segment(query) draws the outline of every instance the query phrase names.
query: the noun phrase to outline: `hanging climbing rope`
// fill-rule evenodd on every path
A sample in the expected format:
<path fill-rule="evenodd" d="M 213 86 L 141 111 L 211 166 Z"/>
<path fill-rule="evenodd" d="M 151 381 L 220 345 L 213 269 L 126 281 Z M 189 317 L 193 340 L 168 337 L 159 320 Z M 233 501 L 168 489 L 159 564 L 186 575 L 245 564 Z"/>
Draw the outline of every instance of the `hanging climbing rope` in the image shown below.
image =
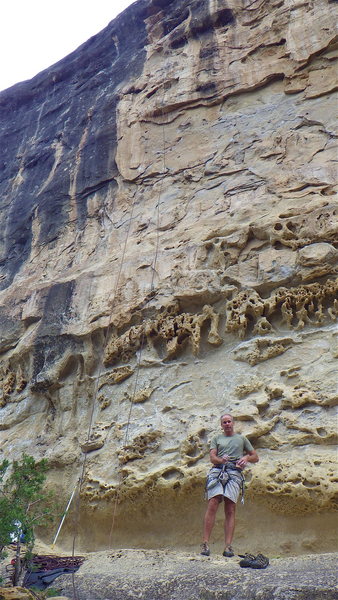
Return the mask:
<path fill-rule="evenodd" d="M 103 363 L 103 354 L 106 348 L 114 309 L 125 257 L 133 216 L 136 201 L 134 196 L 131 209 L 130 216 L 118 272 L 115 284 L 108 324 L 105 334 L 102 349 L 102 359 L 99 365 L 99 371 L 96 379 L 91 408 L 86 442 L 88 443 L 91 437 L 93 426 L 94 413 L 98 394 L 100 378 L 102 373 Z M 163 84 L 162 105 L 162 127 L 163 159 L 162 176 L 160 179 L 158 197 L 156 207 L 156 237 L 154 258 L 152 264 L 152 272 L 149 292 L 145 304 L 147 304 L 152 296 L 154 289 L 154 283 L 159 250 L 160 207 L 163 183 L 163 178 L 167 170 L 166 163 L 166 145 L 164 123 L 164 104 L 165 96 L 166 84 L 165 80 Z M 87 459 L 87 453 L 84 453 L 80 477 L 74 489 L 54 540 L 55 543 L 60 531 L 76 490 L 78 486 L 78 492 L 75 512 L 74 531 L 72 549 L 72 557 L 75 557 L 75 547 L 78 534 L 81 494 L 82 487 L 84 482 Z M 140 348 L 137 357 L 137 362 L 135 372 L 135 380 L 131 397 L 123 445 L 126 446 L 128 442 L 132 410 L 138 386 L 141 361 L 145 342 L 144 334 L 141 339 Z M 109 540 L 109 546 L 111 546 L 112 536 L 115 525 L 117 507 L 120 495 L 122 479 L 121 477 L 116 489 L 113 514 Z M 72 574 L 73 586 L 73 600 L 78 600 L 78 596 L 76 590 L 74 573 Z"/>
<path fill-rule="evenodd" d="M 102 373 L 103 361 L 103 356 L 107 343 L 116 298 L 125 257 L 133 216 L 135 204 L 135 196 L 132 203 L 132 204 L 127 232 L 125 237 L 121 259 L 117 276 L 115 283 L 111 309 L 102 347 L 102 356 L 99 365 L 99 369 L 95 384 L 94 391 L 92 398 L 91 408 L 86 443 L 88 443 L 91 437 L 95 407 L 98 393 L 100 378 Z M 74 514 L 72 552 L 72 557 L 75 558 L 75 547 L 78 534 L 80 509 L 81 493 L 84 480 L 87 461 L 87 453 L 84 453 L 84 455 L 78 486 L 78 494 Z M 75 583 L 75 574 L 72 572 L 73 600 L 78 600 Z"/>
<path fill-rule="evenodd" d="M 164 122 L 163 123 L 164 113 L 164 102 L 165 98 L 166 82 L 164 81 L 161 107 L 162 121 L 163 162 L 162 173 L 162 177 L 160 178 L 158 198 L 156 206 L 156 235 L 155 252 L 152 267 L 152 273 L 147 303 L 152 296 L 152 293 L 154 289 L 154 284 L 159 247 L 160 210 L 160 206 L 163 182 L 163 177 L 166 172 L 166 148 Z M 126 447 L 128 443 L 131 418 L 134 401 L 138 387 L 139 375 L 143 349 L 144 349 L 145 338 L 142 334 L 140 346 L 137 356 L 136 372 L 134 385 L 132 394 L 130 398 L 130 402 L 126 428 L 123 446 Z M 115 525 L 117 507 L 120 497 L 122 481 L 122 478 L 120 474 L 120 480 L 117 487 L 115 497 L 112 521 L 109 538 L 109 547 L 112 547 L 112 536 Z"/>

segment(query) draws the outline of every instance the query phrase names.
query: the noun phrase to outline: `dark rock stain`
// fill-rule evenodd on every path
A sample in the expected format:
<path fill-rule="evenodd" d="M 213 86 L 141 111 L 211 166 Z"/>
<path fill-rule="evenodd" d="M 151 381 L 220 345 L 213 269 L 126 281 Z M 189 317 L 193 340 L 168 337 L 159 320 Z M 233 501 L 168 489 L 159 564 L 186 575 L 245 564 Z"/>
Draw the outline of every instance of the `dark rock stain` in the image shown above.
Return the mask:
<path fill-rule="evenodd" d="M 44 375 L 64 353 L 67 348 L 74 352 L 76 344 L 75 339 L 71 336 L 62 332 L 64 326 L 71 320 L 72 316 L 71 311 L 72 299 L 75 287 L 75 281 L 70 281 L 57 284 L 48 289 L 41 320 L 39 324 L 34 348 L 33 361 L 33 384 L 34 390 L 38 383 L 42 385 L 47 385 L 45 380 L 47 376 Z"/>
<path fill-rule="evenodd" d="M 213 23 L 214 27 L 216 28 L 220 28 L 235 24 L 235 18 L 231 10 L 226 8 L 224 8 L 217 11 L 214 16 Z"/>
<path fill-rule="evenodd" d="M 2 353 L 16 346 L 20 338 L 24 331 L 24 326 L 21 321 L 10 316 L 8 316 L 6 307 L 0 307 L 0 352 Z"/>
<path fill-rule="evenodd" d="M 189 9 L 187 8 L 182 11 L 180 6 L 175 12 L 171 18 L 165 18 L 163 24 L 163 34 L 166 35 L 168 34 L 184 22 L 189 16 Z"/>
<path fill-rule="evenodd" d="M 6 288 L 30 255 L 32 239 L 32 220 L 36 213 L 39 220 L 39 241 L 41 245 L 50 244 L 61 235 L 68 220 L 70 207 L 70 185 L 76 169 L 75 198 L 78 230 L 83 229 L 87 218 L 87 198 L 91 190 L 99 190 L 103 182 L 111 181 L 118 174 L 115 161 L 116 145 L 116 107 L 118 99 L 118 86 L 123 82 L 133 80 L 141 74 L 144 65 L 147 36 L 144 20 L 145 1 L 128 9 L 74 52 L 29 81 L 18 84 L 0 94 L 0 217 L 1 229 L 5 232 L 0 246 L 2 253 L 0 257 L 1 279 L 0 289 Z M 62 142 L 62 157 L 49 183 L 45 185 L 55 161 L 55 152 L 51 145 L 60 138 Z M 12 184 L 21 167 L 22 180 L 16 185 Z M 79 148 L 86 126 L 88 131 L 83 147 Z"/>
<path fill-rule="evenodd" d="M 63 232 L 75 203 L 76 227 L 79 232 L 85 227 L 88 216 L 87 199 L 91 192 L 100 189 L 103 182 L 111 181 L 117 176 L 116 155 L 116 110 L 121 84 L 132 83 L 142 72 L 146 55 L 147 33 L 145 20 L 150 17 L 156 21 L 157 14 L 162 26 L 162 35 L 168 39 L 169 48 L 179 48 L 185 45 L 190 37 L 200 37 L 216 28 L 232 25 L 234 18 L 229 8 L 223 8 L 210 15 L 208 2 L 197 0 L 187 3 L 180 0 L 140 0 L 123 12 L 101 32 L 94 36 L 68 56 L 30 80 L 16 85 L 0 94 L 0 227 L 0 290 L 8 287 L 31 253 L 33 218 L 39 219 L 39 245 L 53 244 Z M 208 40 L 208 46 L 201 49 L 200 59 L 204 70 L 212 68 L 213 56 L 216 52 L 215 43 Z M 213 83 L 197 83 L 199 92 L 209 94 L 214 92 Z M 55 147 L 56 142 L 62 144 L 62 153 L 56 162 Z"/>
<path fill-rule="evenodd" d="M 209 82 L 208 82 L 197 85 L 196 90 L 197 91 L 204 93 L 214 93 L 217 89 L 216 83 L 211 81 Z"/>
<path fill-rule="evenodd" d="M 202 36 L 205 34 L 209 34 L 212 30 L 234 24 L 235 20 L 233 13 L 230 9 L 225 8 L 217 10 L 214 14 L 210 14 L 209 9 L 209 4 L 203 0 L 199 0 L 192 5 L 192 16 L 190 26 L 192 37 L 197 37 Z"/>
<path fill-rule="evenodd" d="M 189 3 L 188 7 L 177 2 L 170 13 L 163 13 L 162 20 L 163 36 L 169 36 L 169 47 L 172 49 L 178 49 L 186 45 L 190 38 L 196 38 L 212 35 L 212 30 L 229 26 L 235 24 L 235 18 L 231 10 L 227 8 L 218 9 L 215 13 L 210 14 L 209 9 L 209 4 L 203 0 L 199 0 Z"/>

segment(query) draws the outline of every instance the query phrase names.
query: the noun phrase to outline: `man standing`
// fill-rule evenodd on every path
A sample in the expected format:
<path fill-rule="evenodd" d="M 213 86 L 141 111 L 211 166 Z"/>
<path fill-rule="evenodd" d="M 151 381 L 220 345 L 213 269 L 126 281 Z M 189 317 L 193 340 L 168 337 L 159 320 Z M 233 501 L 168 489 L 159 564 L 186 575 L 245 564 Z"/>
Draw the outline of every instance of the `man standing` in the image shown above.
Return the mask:
<path fill-rule="evenodd" d="M 259 459 L 249 440 L 243 435 L 235 433 L 233 417 L 228 413 L 221 416 L 221 425 L 223 432 L 212 439 L 210 446 L 210 459 L 213 466 L 207 477 L 206 490 L 208 505 L 204 519 L 203 542 L 201 546 L 201 555 L 210 556 L 209 540 L 215 521 L 216 514 L 220 503 L 224 500 L 224 506 L 225 520 L 224 524 L 225 546 L 223 556 L 230 557 L 235 555 L 231 546 L 235 527 L 235 516 L 236 504 L 241 489 L 243 489 L 244 481 L 242 471 L 248 463 L 256 463 Z"/>

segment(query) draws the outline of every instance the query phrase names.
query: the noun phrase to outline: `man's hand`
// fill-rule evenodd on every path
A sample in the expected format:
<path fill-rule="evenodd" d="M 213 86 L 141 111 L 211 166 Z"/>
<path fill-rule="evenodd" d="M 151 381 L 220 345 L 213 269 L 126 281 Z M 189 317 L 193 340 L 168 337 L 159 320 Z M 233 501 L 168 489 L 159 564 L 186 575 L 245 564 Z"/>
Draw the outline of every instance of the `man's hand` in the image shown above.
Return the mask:
<path fill-rule="evenodd" d="M 216 449 L 211 449 L 210 452 L 210 460 L 213 465 L 223 465 L 227 463 L 229 461 L 230 457 L 229 455 L 225 454 L 222 456 L 218 456 L 217 453 Z"/>
<path fill-rule="evenodd" d="M 242 457 L 236 462 L 236 466 L 241 469 L 244 469 L 247 465 L 249 463 L 255 463 L 259 461 L 259 458 L 256 451 L 252 450 Z"/>
<path fill-rule="evenodd" d="M 248 462 L 247 458 L 244 456 L 236 462 L 236 467 L 239 467 L 240 469 L 244 469 L 246 466 Z"/>
<path fill-rule="evenodd" d="M 230 455 L 225 455 L 227 454 L 223 455 L 222 457 L 218 457 L 221 459 L 221 463 L 219 464 L 226 464 L 228 462 L 230 457 L 228 456 Z"/>

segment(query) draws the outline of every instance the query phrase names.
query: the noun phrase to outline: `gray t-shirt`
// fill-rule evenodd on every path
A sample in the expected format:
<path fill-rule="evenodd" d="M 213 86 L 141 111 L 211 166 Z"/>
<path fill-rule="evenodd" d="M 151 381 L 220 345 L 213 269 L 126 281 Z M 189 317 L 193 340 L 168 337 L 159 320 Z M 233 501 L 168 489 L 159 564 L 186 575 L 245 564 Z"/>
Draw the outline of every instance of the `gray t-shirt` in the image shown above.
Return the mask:
<path fill-rule="evenodd" d="M 210 450 L 216 448 L 217 456 L 221 457 L 225 455 L 229 455 L 229 460 L 233 461 L 237 461 L 244 455 L 244 451 L 248 452 L 254 450 L 252 445 L 248 439 L 244 435 L 235 433 L 231 436 L 227 436 L 222 433 L 213 437 L 210 444 Z"/>

